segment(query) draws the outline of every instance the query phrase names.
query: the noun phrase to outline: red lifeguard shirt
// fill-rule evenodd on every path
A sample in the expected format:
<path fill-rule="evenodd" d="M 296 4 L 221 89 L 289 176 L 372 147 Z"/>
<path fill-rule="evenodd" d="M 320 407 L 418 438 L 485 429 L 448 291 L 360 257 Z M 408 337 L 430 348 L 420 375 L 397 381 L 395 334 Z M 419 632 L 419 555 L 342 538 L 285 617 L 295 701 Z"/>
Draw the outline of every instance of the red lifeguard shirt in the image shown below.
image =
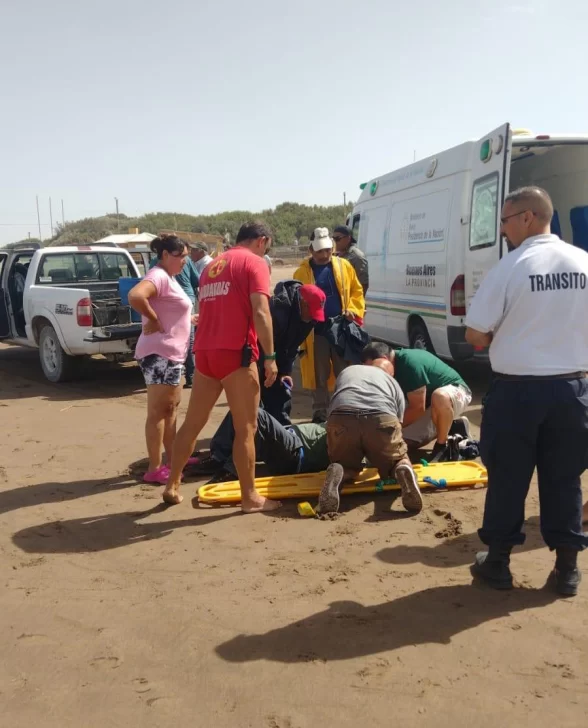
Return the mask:
<path fill-rule="evenodd" d="M 205 269 L 200 277 L 199 298 L 199 318 L 193 351 L 226 349 L 233 350 L 242 349 L 246 342 L 251 345 L 255 361 L 260 357 L 250 297 L 252 293 L 261 293 L 270 298 L 270 272 L 265 260 L 243 246 L 237 246 L 215 258 Z"/>

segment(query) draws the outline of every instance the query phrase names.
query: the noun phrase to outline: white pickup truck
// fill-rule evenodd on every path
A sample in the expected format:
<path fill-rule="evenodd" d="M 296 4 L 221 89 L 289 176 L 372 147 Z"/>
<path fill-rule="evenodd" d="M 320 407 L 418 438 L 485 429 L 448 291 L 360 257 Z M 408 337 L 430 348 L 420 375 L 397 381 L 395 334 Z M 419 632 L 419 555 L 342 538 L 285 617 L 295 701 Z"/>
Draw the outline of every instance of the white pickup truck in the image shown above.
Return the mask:
<path fill-rule="evenodd" d="M 40 361 L 45 377 L 52 382 L 62 382 L 74 378 L 77 365 L 81 357 L 99 354 L 121 360 L 132 359 L 142 324 L 132 321 L 131 310 L 128 305 L 122 305 L 119 293 L 119 277 L 140 277 L 136 264 L 127 251 L 110 247 L 89 246 L 40 248 L 38 244 L 21 244 L 10 249 L 0 250 L 0 340 L 39 349 Z"/>

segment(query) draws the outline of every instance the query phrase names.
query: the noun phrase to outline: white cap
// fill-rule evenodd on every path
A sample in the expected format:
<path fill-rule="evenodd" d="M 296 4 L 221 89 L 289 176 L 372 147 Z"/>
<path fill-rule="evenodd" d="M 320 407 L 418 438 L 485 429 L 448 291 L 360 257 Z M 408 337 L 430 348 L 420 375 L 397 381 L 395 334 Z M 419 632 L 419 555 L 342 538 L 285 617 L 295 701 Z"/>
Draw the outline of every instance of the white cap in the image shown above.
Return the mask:
<path fill-rule="evenodd" d="M 329 235 L 329 232 L 327 228 L 320 227 L 315 229 L 314 234 L 314 240 L 312 240 L 310 244 L 312 248 L 315 252 L 319 251 L 333 248 L 333 242 Z"/>

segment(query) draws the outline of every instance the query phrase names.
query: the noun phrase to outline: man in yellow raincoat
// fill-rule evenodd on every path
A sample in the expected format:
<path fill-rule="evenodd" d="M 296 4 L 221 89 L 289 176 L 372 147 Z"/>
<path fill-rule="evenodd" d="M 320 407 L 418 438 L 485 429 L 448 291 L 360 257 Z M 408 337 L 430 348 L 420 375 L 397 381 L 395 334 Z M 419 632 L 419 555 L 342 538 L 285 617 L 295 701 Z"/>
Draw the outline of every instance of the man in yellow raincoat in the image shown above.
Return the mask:
<path fill-rule="evenodd" d="M 352 265 L 345 259 L 333 256 L 333 243 L 327 228 L 317 228 L 311 236 L 310 258 L 304 261 L 294 274 L 294 278 L 305 284 L 315 284 L 326 294 L 325 313 L 327 320 L 341 315 L 361 325 L 365 314 L 365 300 L 362 286 Z M 313 391 L 313 422 L 326 422 L 329 399 L 329 391 L 333 390 L 335 378 L 347 365 L 327 339 L 318 333 L 312 332 L 302 345 L 300 363 L 303 387 Z"/>

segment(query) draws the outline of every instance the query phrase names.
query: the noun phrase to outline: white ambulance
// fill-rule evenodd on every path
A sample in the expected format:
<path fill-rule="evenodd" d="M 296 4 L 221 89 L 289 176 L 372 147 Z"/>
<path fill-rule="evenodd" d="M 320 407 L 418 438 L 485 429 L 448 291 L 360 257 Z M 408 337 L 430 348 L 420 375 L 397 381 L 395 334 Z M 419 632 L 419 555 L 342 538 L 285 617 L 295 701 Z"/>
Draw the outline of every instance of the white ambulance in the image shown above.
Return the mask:
<path fill-rule="evenodd" d="M 373 337 L 398 345 L 426 349 L 444 358 L 462 360 L 472 357 L 475 351 L 465 341 L 464 319 L 467 307 L 485 274 L 509 249 L 499 232 L 501 208 L 507 191 L 528 185 L 537 185 L 547 189 L 556 208 L 551 230 L 569 242 L 588 250 L 588 135 L 537 135 L 521 130 L 513 132 L 507 123 L 476 141 L 470 141 L 361 185 L 362 193 L 348 221 L 360 248 L 366 253 L 369 263 L 370 286 L 367 296 L 366 328 Z"/>

